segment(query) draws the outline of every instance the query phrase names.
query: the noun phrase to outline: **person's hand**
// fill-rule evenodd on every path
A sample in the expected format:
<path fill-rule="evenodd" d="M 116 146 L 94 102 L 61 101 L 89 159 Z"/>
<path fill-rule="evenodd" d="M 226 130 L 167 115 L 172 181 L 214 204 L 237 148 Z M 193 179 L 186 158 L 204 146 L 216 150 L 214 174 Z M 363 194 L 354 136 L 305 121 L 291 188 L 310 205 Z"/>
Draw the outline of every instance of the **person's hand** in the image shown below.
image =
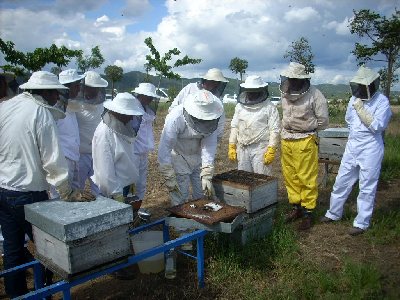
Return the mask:
<path fill-rule="evenodd" d="M 231 144 L 231 142 L 228 146 L 228 158 L 232 161 L 236 161 L 237 159 L 237 157 L 236 144 Z"/>
<path fill-rule="evenodd" d="M 212 198 L 215 196 L 215 192 L 213 187 L 212 180 L 213 175 L 214 171 L 214 167 L 210 165 L 202 168 L 200 175 L 202 183 L 202 188 L 204 193 L 207 198 Z"/>
<path fill-rule="evenodd" d="M 173 169 L 172 165 L 161 165 L 159 168 L 161 174 L 164 178 L 165 182 L 164 182 L 169 192 L 176 192 L 179 194 L 181 194 L 177 181 L 174 169 Z"/>
<path fill-rule="evenodd" d="M 264 155 L 264 163 L 267 165 L 272 163 L 275 157 L 276 149 L 270 146 L 267 149 L 267 150 Z"/>
<path fill-rule="evenodd" d="M 364 106 L 363 107 L 363 102 L 360 98 L 356 98 L 352 105 L 353 105 L 353 106 L 357 112 L 358 111 L 361 110 Z"/>

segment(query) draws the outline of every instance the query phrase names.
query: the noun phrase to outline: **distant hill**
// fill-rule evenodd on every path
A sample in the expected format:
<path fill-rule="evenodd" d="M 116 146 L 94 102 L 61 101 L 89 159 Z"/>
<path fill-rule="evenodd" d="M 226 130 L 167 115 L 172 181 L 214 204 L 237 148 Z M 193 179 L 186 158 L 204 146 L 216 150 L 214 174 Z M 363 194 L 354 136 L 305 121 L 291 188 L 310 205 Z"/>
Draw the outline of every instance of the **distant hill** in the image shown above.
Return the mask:
<path fill-rule="evenodd" d="M 120 92 L 129 92 L 139 85 L 139 83 L 144 81 L 146 74 L 138 71 L 133 71 L 124 73 L 122 80 L 115 83 L 115 88 Z M 320 84 L 315 86 L 324 94 L 326 98 L 347 99 L 350 97 L 350 89 L 348 85 L 344 84 Z M 175 86 L 179 90 L 191 82 L 196 82 L 200 80 L 200 78 L 193 78 L 191 79 L 183 78 L 179 80 L 173 80 L 162 78 L 160 85 L 161 88 L 167 88 L 171 86 Z M 238 79 L 228 78 L 229 82 L 225 89 L 224 94 L 231 94 L 238 93 Z M 269 92 L 271 96 L 280 96 L 279 83 L 273 82 L 269 82 Z M 158 85 L 158 77 L 156 76 L 149 75 L 152 83 L 156 86 Z M 398 91 L 392 93 L 397 96 L 400 95 Z"/>

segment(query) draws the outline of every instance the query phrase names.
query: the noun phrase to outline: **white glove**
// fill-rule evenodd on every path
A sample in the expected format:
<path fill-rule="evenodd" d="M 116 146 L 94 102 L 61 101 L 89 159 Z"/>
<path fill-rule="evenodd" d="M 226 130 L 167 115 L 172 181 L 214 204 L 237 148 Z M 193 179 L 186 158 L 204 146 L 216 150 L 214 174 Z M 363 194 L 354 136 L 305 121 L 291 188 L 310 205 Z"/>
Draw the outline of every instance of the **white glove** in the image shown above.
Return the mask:
<path fill-rule="evenodd" d="M 206 197 L 211 198 L 215 197 L 215 193 L 212 182 L 212 178 L 214 173 L 214 166 L 210 165 L 207 166 L 203 167 L 202 166 L 200 175 L 202 182 L 202 188 L 204 193 Z"/>
<path fill-rule="evenodd" d="M 172 166 L 167 164 L 165 165 L 161 165 L 159 166 L 159 170 L 161 174 L 164 178 L 165 180 L 165 184 L 170 192 L 176 191 L 177 192 L 180 194 L 180 192 L 178 184 L 176 178 L 175 172 Z"/>
<path fill-rule="evenodd" d="M 359 117 L 362 122 L 366 127 L 370 127 L 373 121 L 373 117 L 364 107 L 362 100 L 359 98 L 358 98 L 353 102 L 353 106 L 357 113 Z"/>

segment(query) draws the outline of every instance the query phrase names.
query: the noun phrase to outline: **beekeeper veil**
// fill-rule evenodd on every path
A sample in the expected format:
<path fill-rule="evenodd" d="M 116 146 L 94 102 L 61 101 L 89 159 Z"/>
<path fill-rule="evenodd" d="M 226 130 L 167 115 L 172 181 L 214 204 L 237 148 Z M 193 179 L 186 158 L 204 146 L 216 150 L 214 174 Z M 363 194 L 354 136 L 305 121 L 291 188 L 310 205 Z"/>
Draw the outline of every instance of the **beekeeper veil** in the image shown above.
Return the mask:
<path fill-rule="evenodd" d="M 78 100 L 82 99 L 83 102 L 91 104 L 99 104 L 105 102 L 105 89 L 108 85 L 108 82 L 104 79 L 97 73 L 93 71 L 88 71 L 83 75 L 85 75 L 83 87 L 81 90 L 82 94 L 80 95 Z"/>
<path fill-rule="evenodd" d="M 202 76 L 200 83 L 200 88 L 204 89 L 211 92 L 214 95 L 219 98 L 220 98 L 228 82 L 229 81 L 225 78 L 220 70 L 216 68 L 213 68 L 208 70 L 206 74 Z"/>
<path fill-rule="evenodd" d="M 59 75 L 59 82 L 69 88 L 68 90 L 63 90 L 60 94 L 60 99 L 56 105 L 61 109 L 65 111 L 69 100 L 76 101 L 83 95 L 79 95 L 83 89 L 83 79 L 86 75 L 78 74 L 77 69 L 70 69 L 62 71 Z"/>
<path fill-rule="evenodd" d="M 252 75 L 247 78 L 245 82 L 240 84 L 240 89 L 239 93 L 238 102 L 245 105 L 252 105 L 257 104 L 264 101 L 268 98 L 268 83 L 264 82 L 264 81 L 260 76 Z"/>
<path fill-rule="evenodd" d="M 281 76 L 281 82 L 279 88 L 281 92 L 284 96 L 290 100 L 295 100 L 299 98 L 309 90 L 310 86 L 310 80 L 311 76 L 306 73 L 304 65 L 294 62 L 290 62 L 289 67 L 282 72 L 280 78 Z"/>
<path fill-rule="evenodd" d="M 132 92 L 137 98 L 144 108 L 145 110 L 150 109 L 156 114 L 160 97 L 160 96 L 156 94 L 156 88 L 153 84 L 149 83 L 140 83 L 138 87 L 133 90 Z"/>
<path fill-rule="evenodd" d="M 183 104 L 183 112 L 185 120 L 188 126 L 197 132 L 201 134 L 210 134 L 217 129 L 219 119 L 223 112 L 223 105 L 219 99 L 210 92 L 205 90 L 200 90 L 190 94 L 189 94 Z"/>
<path fill-rule="evenodd" d="M 369 101 L 375 94 L 379 88 L 380 81 L 380 77 L 378 73 L 364 66 L 361 66 L 354 77 L 351 79 L 350 84 L 351 92 L 354 97 L 359 98 L 364 101 Z"/>

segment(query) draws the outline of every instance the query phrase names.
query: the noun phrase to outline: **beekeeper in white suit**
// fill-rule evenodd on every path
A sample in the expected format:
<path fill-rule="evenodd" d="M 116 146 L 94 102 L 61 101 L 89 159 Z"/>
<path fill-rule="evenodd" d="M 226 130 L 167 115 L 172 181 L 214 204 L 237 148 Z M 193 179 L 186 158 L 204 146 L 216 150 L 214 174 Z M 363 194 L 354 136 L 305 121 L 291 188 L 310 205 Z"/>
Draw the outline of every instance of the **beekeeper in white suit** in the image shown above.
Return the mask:
<path fill-rule="evenodd" d="M 75 110 L 79 128 L 80 140 L 79 176 L 79 180 L 80 188 L 84 190 L 86 181 L 89 178 L 91 189 L 91 193 L 96 196 L 99 193 L 99 189 L 90 178 L 93 174 L 92 149 L 92 141 L 94 132 L 101 120 L 101 116 L 104 110 L 103 105 L 105 98 L 105 89 L 108 85 L 108 82 L 102 78 L 99 74 L 93 71 L 87 71 L 85 74 L 82 99 L 76 99 L 79 101 L 73 101 L 71 107 Z"/>
<path fill-rule="evenodd" d="M 260 76 L 253 75 L 248 77 L 245 82 L 240 84 L 241 90 L 239 94 L 238 103 L 235 108 L 235 112 L 231 122 L 231 130 L 229 140 L 228 158 L 233 161 L 238 161 L 238 169 L 251 172 L 268 175 L 272 175 L 272 168 L 270 164 L 273 162 L 280 138 L 280 119 L 278 109 L 268 99 L 268 83 L 264 82 Z"/>
<path fill-rule="evenodd" d="M 355 76 L 350 82 L 352 96 L 348 105 L 345 118 L 350 130 L 347 144 L 345 150 L 331 195 L 329 209 L 321 220 L 323 222 L 337 221 L 343 216 L 343 207 L 351 191 L 354 184 L 359 180 L 359 193 L 357 199 L 357 215 L 353 223 L 353 227 L 349 232 L 350 235 L 356 235 L 361 234 L 369 228 L 374 206 L 376 190 L 380 172 L 381 164 L 384 154 L 384 147 L 382 134 L 389 122 L 392 114 L 388 98 L 378 91 L 380 79 L 379 74 L 368 68 L 361 66 Z"/>
<path fill-rule="evenodd" d="M 201 77 L 200 82 L 190 83 L 183 88 L 175 98 L 170 107 L 169 110 L 170 111 L 176 106 L 183 104 L 188 95 L 201 90 L 206 90 L 210 92 L 218 98 L 222 98 L 221 97 L 226 86 L 229 81 L 224 77 L 222 72 L 217 68 L 211 68 Z M 217 130 L 218 140 L 219 141 L 221 140 L 224 133 L 225 119 L 225 114 L 224 110 L 222 115 L 221 115 Z"/>
<path fill-rule="evenodd" d="M 85 75 L 79 75 L 75 69 L 63 70 L 59 75 L 59 82 L 69 88 L 66 92 L 61 92 L 59 103 L 66 116 L 62 119 L 57 120 L 58 133 L 61 147 L 65 156 L 68 166 L 69 180 L 72 187 L 79 190 L 79 178 L 78 169 L 80 153 L 79 152 L 80 141 L 78 124 L 75 112 L 68 107 L 68 102 L 77 98 L 79 94 L 81 86 L 81 82 Z M 53 187 L 51 190 L 51 198 L 57 198 L 58 194 Z"/>
<path fill-rule="evenodd" d="M 106 197 L 114 199 L 121 202 L 130 203 L 127 198 L 123 196 L 123 187 L 136 183 L 138 175 L 138 170 L 135 156 L 132 150 L 136 135 L 135 131 L 129 123 L 134 118 L 138 118 L 145 113 L 139 101 L 132 95 L 126 92 L 117 94 L 113 100 L 104 102 L 104 107 L 106 110 L 102 117 L 102 121 L 98 125 L 94 133 L 92 145 L 93 166 L 94 174 L 92 177 L 93 182 L 98 186 L 101 194 Z"/>
<path fill-rule="evenodd" d="M 68 167 L 63 153 L 60 146 L 55 120 L 65 117 L 65 113 L 54 106 L 59 98 L 59 90 L 68 89 L 63 85 L 61 85 L 56 75 L 45 71 L 39 71 L 33 73 L 28 81 L 20 86 L 25 92 L 1 103 L 0 120 L 0 223 L 4 240 L 4 249 L 3 266 L 5 270 L 27 263 L 24 249 L 25 233 L 32 239 L 32 226 L 25 220 L 24 205 L 47 200 L 49 184 L 54 185 L 62 200 L 69 201 L 81 201 L 79 191 L 72 189 L 68 179 Z M 28 293 L 26 282 L 25 271 L 6 275 L 4 280 L 5 290 L 10 299 Z"/>
<path fill-rule="evenodd" d="M 205 90 L 200 90 L 188 95 L 182 106 L 178 105 L 167 115 L 161 136 L 158 153 L 158 159 L 160 166 L 160 172 L 164 177 L 170 193 L 171 205 L 173 206 L 181 204 L 190 199 L 189 190 L 191 184 L 192 189 L 192 200 L 199 199 L 204 196 L 203 192 L 209 197 L 213 197 L 213 190 L 211 181 L 214 171 L 214 161 L 217 145 L 217 128 L 219 119 L 223 112 L 223 106 L 220 100 L 211 93 Z"/>
<path fill-rule="evenodd" d="M 140 103 L 144 111 L 140 124 L 135 119 L 131 123 L 137 134 L 136 140 L 133 144 L 133 151 L 137 158 L 138 169 L 139 173 L 138 179 L 136 182 L 136 189 L 135 194 L 138 199 L 136 208 L 139 209 L 144 198 L 146 190 L 147 177 L 148 171 L 148 156 L 150 152 L 154 150 L 155 144 L 154 140 L 153 123 L 155 119 L 158 105 L 158 99 L 161 97 L 156 94 L 156 87 L 150 83 L 140 83 L 138 87 L 133 90 L 133 92 Z"/>

